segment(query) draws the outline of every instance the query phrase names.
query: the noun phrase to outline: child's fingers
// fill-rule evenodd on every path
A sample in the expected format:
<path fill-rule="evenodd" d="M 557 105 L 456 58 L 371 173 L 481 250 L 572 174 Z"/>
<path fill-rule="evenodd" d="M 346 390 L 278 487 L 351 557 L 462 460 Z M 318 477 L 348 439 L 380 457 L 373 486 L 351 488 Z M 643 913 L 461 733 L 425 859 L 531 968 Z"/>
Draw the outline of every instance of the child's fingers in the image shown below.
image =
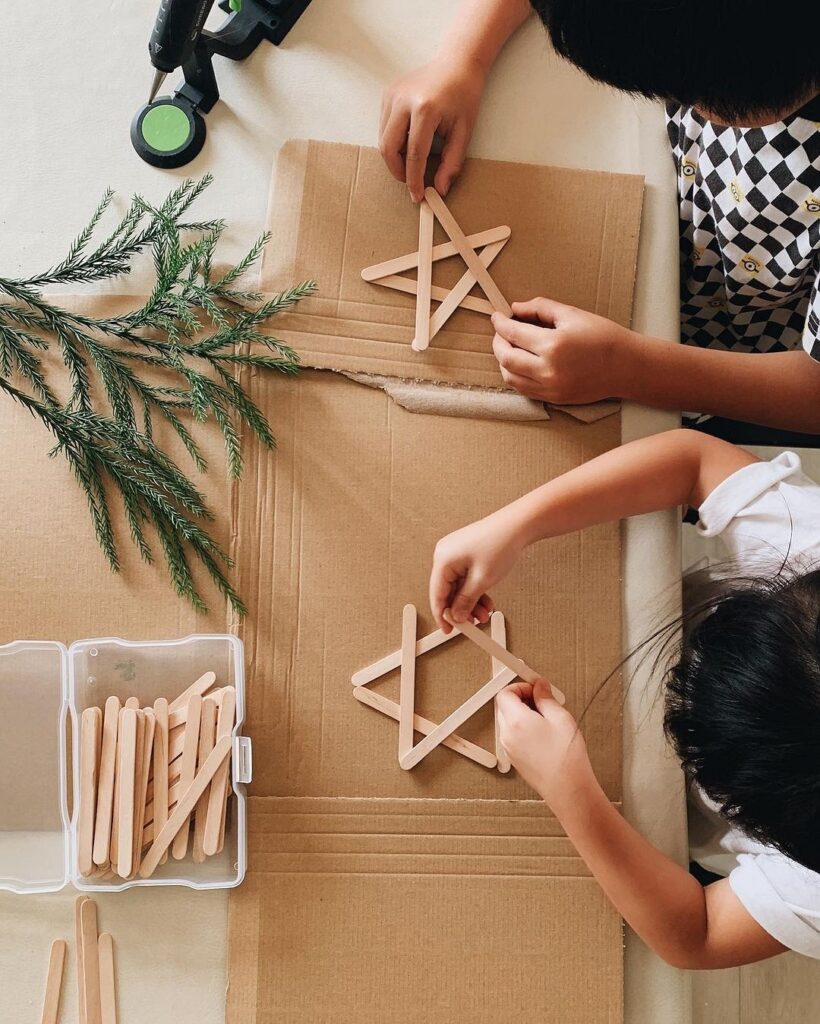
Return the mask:
<path fill-rule="evenodd" d="M 533 684 L 532 691 L 532 696 L 534 704 L 536 708 L 542 716 L 546 716 L 551 709 L 555 707 L 557 703 L 553 697 L 550 685 L 544 679 L 539 679 Z"/>
<path fill-rule="evenodd" d="M 533 353 L 512 343 L 500 333 L 496 333 L 493 340 L 493 351 L 502 369 L 519 376 L 533 378 L 538 374 L 542 367 L 542 359 Z M 537 331 L 542 328 L 533 328 Z"/>
<path fill-rule="evenodd" d="M 499 713 L 502 719 L 508 723 L 524 710 L 528 709 L 532 698 L 532 685 L 523 681 L 516 681 L 500 691 L 495 698 Z"/>
<path fill-rule="evenodd" d="M 501 313 L 495 312 L 491 316 L 492 323 L 497 335 L 517 349 L 536 355 L 543 349 L 546 333 L 550 329 L 543 326 L 513 319 L 505 316 Z"/>
<path fill-rule="evenodd" d="M 474 609 L 474 615 L 482 624 L 486 624 L 495 609 L 494 603 L 490 595 L 484 593 L 480 598 Z"/>
<path fill-rule="evenodd" d="M 453 126 L 448 135 L 441 157 L 441 161 L 434 180 L 434 186 L 442 197 L 446 196 L 453 182 L 460 172 L 463 165 L 469 140 L 469 130 L 465 121 L 461 118 Z"/>
<path fill-rule="evenodd" d="M 411 195 L 414 201 L 419 202 L 423 199 L 425 184 L 424 180 L 427 162 L 431 149 L 436 128 L 438 127 L 438 120 L 429 114 L 414 111 L 411 120 L 407 142 L 406 159 L 406 182 Z"/>
<path fill-rule="evenodd" d="M 380 134 L 379 149 L 384 160 L 392 175 L 399 181 L 405 182 L 405 163 L 403 155 L 410 119 L 409 109 L 395 102 L 391 109 Z"/>
<path fill-rule="evenodd" d="M 450 610 L 453 621 L 459 623 L 466 621 L 472 617 L 476 606 L 484 592 L 483 586 L 475 573 L 470 572 L 464 579 L 451 603 Z"/>
<path fill-rule="evenodd" d="M 430 607 L 438 627 L 447 635 L 451 632 L 453 627 L 444 618 L 444 611 L 449 607 L 453 588 L 453 579 L 445 569 L 440 569 L 434 565 L 429 582 L 429 597 Z"/>
<path fill-rule="evenodd" d="M 564 312 L 570 307 L 545 297 L 534 297 L 533 299 L 523 302 L 515 302 L 511 303 L 514 316 L 529 319 L 538 319 L 544 326 L 555 326 Z"/>

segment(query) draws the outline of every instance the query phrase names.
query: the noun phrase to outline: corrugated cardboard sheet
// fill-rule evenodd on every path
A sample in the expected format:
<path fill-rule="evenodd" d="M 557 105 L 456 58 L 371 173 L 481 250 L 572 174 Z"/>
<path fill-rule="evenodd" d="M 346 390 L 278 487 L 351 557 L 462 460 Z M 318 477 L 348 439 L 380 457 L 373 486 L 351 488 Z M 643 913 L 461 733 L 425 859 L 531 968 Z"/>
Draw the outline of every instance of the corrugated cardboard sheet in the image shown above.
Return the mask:
<path fill-rule="evenodd" d="M 353 700 L 350 674 L 400 646 L 401 608 L 412 601 L 420 611 L 419 636 L 432 628 L 426 592 L 433 548 L 439 537 L 620 442 L 618 415 L 585 425 L 558 413 L 547 423 L 417 414 L 340 374 L 306 371 L 295 381 L 254 377 L 254 396 L 273 417 L 279 442 L 277 457 L 252 460 L 234 506 L 234 535 L 240 587 L 252 610 L 243 630 L 249 665 L 248 730 L 255 740 L 248 879 L 229 901 L 229 1024 L 537 1021 L 541 1024 L 616 1024 L 622 1020 L 622 924 L 549 811 L 514 773 L 502 777 L 440 746 L 410 773 L 397 764 L 397 723 Z M 262 279 L 267 291 L 315 276 L 320 293 L 275 324 L 309 367 L 498 387 L 488 319 L 460 310 L 424 357 L 412 353 L 413 299 L 361 281 L 361 267 L 416 248 L 418 213 L 370 149 L 298 141 L 284 147 L 272 199 L 272 251 Z M 629 322 L 641 193 L 640 179 L 472 160 L 449 203 L 467 233 L 509 222 L 513 237 L 492 270 L 508 299 L 546 293 Z M 582 725 L 596 771 L 612 801 L 620 800 L 620 677 L 616 671 L 621 649 L 619 528 L 606 526 L 542 544 L 526 553 L 514 574 L 493 594 L 506 616 L 510 648 L 561 685 Z M 417 660 L 417 712 L 438 722 L 490 677 L 488 657 L 462 637 Z M 492 707 L 485 708 L 459 731 L 469 739 L 492 747 Z M 372 686 L 396 699 L 397 671 Z M 441 267 L 449 284 L 464 267 Z"/>

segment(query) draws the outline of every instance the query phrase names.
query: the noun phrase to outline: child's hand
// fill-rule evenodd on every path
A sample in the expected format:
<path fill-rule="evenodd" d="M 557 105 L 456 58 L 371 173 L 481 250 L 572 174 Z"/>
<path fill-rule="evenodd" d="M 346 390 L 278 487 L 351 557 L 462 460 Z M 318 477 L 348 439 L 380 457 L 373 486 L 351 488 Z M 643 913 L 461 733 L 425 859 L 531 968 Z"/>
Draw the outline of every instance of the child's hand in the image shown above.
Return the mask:
<path fill-rule="evenodd" d="M 513 765 L 529 785 L 555 810 L 555 803 L 568 796 L 578 787 L 594 777 L 583 738 L 572 715 L 553 698 L 546 682 L 539 681 L 533 685 L 519 681 L 503 689 L 496 698 L 499 716 L 499 738 Z"/>
<path fill-rule="evenodd" d="M 499 313 L 493 314 L 492 321 L 496 332 L 493 347 L 505 383 L 527 397 L 557 404 L 581 404 L 612 397 L 623 397 L 622 383 L 630 373 L 633 332 L 605 318 L 544 298 L 536 298 L 528 302 L 512 303 L 514 320 Z"/>
<path fill-rule="evenodd" d="M 399 181 L 406 181 L 413 201 L 420 202 L 423 197 L 425 169 L 435 133 L 446 139 L 433 187 L 444 197 L 461 169 L 478 112 L 487 70 L 478 62 L 466 59 L 458 60 L 449 55 L 446 59 L 439 58 L 400 79 L 385 91 L 382 104 L 379 138 L 379 148 L 390 171 Z"/>
<path fill-rule="evenodd" d="M 452 627 L 443 617 L 444 611 L 449 608 L 454 621 L 462 622 L 472 617 L 486 623 L 495 606 L 486 591 L 498 582 L 510 571 L 524 545 L 506 508 L 442 538 L 436 546 L 429 587 L 431 609 L 438 625 L 446 633 L 450 634 Z"/>

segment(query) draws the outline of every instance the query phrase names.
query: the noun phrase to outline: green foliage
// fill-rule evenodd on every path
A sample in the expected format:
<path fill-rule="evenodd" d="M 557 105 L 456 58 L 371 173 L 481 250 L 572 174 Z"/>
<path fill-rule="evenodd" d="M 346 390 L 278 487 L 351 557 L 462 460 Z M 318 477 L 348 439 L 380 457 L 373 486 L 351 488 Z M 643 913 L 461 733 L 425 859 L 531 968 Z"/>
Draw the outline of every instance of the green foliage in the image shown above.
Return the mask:
<path fill-rule="evenodd" d="M 178 465 L 154 441 L 154 420 L 170 424 L 199 471 L 208 469 L 195 434 L 197 425 L 212 419 L 223 433 L 228 474 L 237 479 L 242 471 L 242 451 L 237 425 L 242 423 L 268 448 L 276 444 L 267 418 L 242 387 L 237 374 L 244 366 L 288 374 L 298 372 L 297 357 L 288 347 L 260 330 L 277 314 L 314 290 L 311 280 L 269 298 L 241 288 L 239 278 L 256 263 L 268 238 L 263 235 L 237 264 L 222 275 L 213 273 L 214 255 L 224 226 L 221 221 L 186 221 L 187 211 L 211 181 L 209 175 L 199 181 L 185 181 L 156 208 L 136 195 L 116 227 L 96 245 L 91 244 L 114 195 L 107 190 L 90 221 L 71 246 L 65 260 L 43 274 L 23 279 L 0 278 L 0 391 L 26 407 L 51 432 L 57 443 L 51 454 L 65 456 L 86 498 L 97 537 L 112 570 L 119 571 L 119 557 L 108 502 L 112 492 L 121 500 L 132 539 L 146 562 L 153 558 L 146 528 L 152 529 L 162 549 L 173 587 L 199 609 L 206 608 L 194 584 L 188 557 L 196 557 L 237 612 L 245 611 L 227 577 L 231 562 L 202 525 L 214 518 L 204 499 Z M 156 282 L 142 306 L 112 318 L 95 318 L 66 310 L 43 297 L 43 290 L 63 285 L 94 283 L 129 274 L 135 257 L 150 252 Z M 60 401 L 42 356 L 56 346 L 67 371 L 70 394 L 65 402 Z"/>

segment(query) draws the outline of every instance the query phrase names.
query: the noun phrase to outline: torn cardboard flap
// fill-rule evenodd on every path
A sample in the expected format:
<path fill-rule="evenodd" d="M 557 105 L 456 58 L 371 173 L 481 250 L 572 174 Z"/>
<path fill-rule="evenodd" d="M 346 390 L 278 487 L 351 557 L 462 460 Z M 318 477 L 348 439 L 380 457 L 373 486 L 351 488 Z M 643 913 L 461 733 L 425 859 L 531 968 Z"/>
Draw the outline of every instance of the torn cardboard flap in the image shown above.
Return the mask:
<path fill-rule="evenodd" d="M 411 351 L 415 317 L 414 297 L 379 287 L 360 278 L 363 267 L 418 247 L 418 209 L 408 198 L 405 186 L 389 177 L 377 149 L 295 139 L 283 146 L 272 188 L 269 228 L 275 241 L 267 250 L 261 282 L 264 291 L 280 291 L 305 277 L 319 281 L 319 292 L 276 321 L 277 336 L 295 348 L 305 366 L 418 380 L 494 388 L 504 386 L 491 350 L 492 328 L 487 316 L 464 308 L 457 311 L 423 354 Z M 642 177 L 470 159 L 446 201 L 464 230 L 471 233 L 502 223 L 511 226 L 512 238 L 493 264 L 493 277 L 508 300 L 525 300 L 541 294 L 595 312 L 626 325 L 630 321 L 643 188 Z M 451 288 L 465 269 L 459 256 L 437 262 L 434 275 L 440 284 Z"/>

